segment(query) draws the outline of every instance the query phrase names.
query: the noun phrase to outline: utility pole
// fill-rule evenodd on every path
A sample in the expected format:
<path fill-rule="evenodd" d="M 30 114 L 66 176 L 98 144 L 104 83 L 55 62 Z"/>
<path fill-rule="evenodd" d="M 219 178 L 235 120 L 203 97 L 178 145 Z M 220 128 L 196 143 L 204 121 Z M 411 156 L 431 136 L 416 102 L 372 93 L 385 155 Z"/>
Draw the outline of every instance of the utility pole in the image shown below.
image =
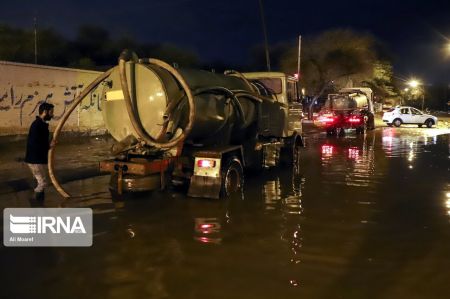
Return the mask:
<path fill-rule="evenodd" d="M 262 22 L 262 27 L 264 36 L 265 44 L 265 52 L 267 68 L 268 71 L 271 71 L 270 60 L 269 52 L 268 41 L 266 26 L 264 13 L 262 0 L 259 0 L 260 13 Z"/>
<path fill-rule="evenodd" d="M 35 13 L 34 20 L 34 63 L 37 64 L 37 17 Z"/>
<path fill-rule="evenodd" d="M 303 36 L 299 35 L 298 52 L 298 61 L 297 70 L 298 78 L 300 78 L 301 62 L 301 51 L 302 37 Z"/>
<path fill-rule="evenodd" d="M 302 37 L 303 36 L 299 35 L 298 52 L 298 57 L 297 74 L 297 91 L 300 92 L 300 80 L 301 62 L 301 49 Z"/>
<path fill-rule="evenodd" d="M 424 106 L 425 94 L 425 86 L 423 86 L 422 99 L 422 108 L 421 106 L 422 110 L 421 108 L 422 112 L 424 110 Z"/>

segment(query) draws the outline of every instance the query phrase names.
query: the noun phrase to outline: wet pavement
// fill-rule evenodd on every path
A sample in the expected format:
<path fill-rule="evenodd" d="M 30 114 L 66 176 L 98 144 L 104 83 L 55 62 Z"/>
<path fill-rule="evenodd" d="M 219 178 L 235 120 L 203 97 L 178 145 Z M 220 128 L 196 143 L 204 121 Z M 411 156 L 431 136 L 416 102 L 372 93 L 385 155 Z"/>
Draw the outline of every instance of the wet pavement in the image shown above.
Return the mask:
<path fill-rule="evenodd" d="M 59 141 L 55 153 L 56 158 L 55 167 L 55 171 L 61 183 L 100 175 L 98 164 L 99 160 L 110 158 L 110 149 L 114 142 L 113 138 L 106 136 L 94 136 L 90 137 L 84 136 L 63 136 Z M 26 138 L 22 136 L 17 136 L 13 137 L 0 137 L 0 194 L 8 194 L 33 188 L 35 184 L 28 167 L 23 161 L 25 156 L 26 142 Z"/>
<path fill-rule="evenodd" d="M 300 170 L 296 173 L 288 168 L 273 169 L 247 176 L 243 193 L 226 200 L 189 199 L 183 193 L 171 191 L 137 195 L 122 201 L 112 201 L 107 189 L 108 177 L 104 176 L 69 182 L 64 186 L 77 197 L 67 201 L 62 200 L 52 191 L 48 192 L 45 207 L 91 207 L 94 211 L 94 239 L 92 248 L 0 248 L 1 278 L 0 298 L 330 298 L 448 298 L 450 293 L 450 133 L 438 129 L 396 128 L 383 127 L 363 136 L 328 137 L 320 133 L 309 135 L 307 148 L 302 153 Z M 1 207 L 28 207 L 37 203 L 28 201 L 31 191 L 0 194 Z"/>

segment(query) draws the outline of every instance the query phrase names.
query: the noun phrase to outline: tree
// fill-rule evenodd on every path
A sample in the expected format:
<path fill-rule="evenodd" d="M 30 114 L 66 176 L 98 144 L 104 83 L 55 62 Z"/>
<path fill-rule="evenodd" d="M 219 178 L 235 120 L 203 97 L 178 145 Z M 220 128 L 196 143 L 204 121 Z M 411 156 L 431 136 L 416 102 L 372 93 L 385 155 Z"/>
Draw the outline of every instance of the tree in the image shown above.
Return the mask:
<path fill-rule="evenodd" d="M 37 32 L 38 52 L 37 59 L 37 63 L 42 64 L 56 66 L 64 66 L 68 64 L 69 60 L 66 54 L 68 51 L 68 44 L 67 40 L 58 33 L 52 29 L 42 29 Z"/>
<path fill-rule="evenodd" d="M 306 88 L 308 94 L 315 96 L 310 104 L 310 118 L 313 103 L 324 94 L 335 92 L 343 87 L 362 86 L 368 86 L 372 88 L 377 96 L 392 96 L 396 94 L 392 83 L 392 66 L 387 60 L 381 44 L 371 35 L 347 29 L 337 29 L 324 32 L 316 36 L 305 37 L 302 47 L 300 83 Z M 298 50 L 296 45 L 288 51 L 281 62 L 282 70 L 289 73 L 297 73 L 297 60 Z"/>
<path fill-rule="evenodd" d="M 31 32 L 28 32 L 24 30 L 12 28 L 6 25 L 0 25 L 0 60 L 16 61 L 21 62 L 28 63 L 32 63 L 34 60 L 34 38 Z"/>
<path fill-rule="evenodd" d="M 76 52 L 72 53 L 76 61 L 80 61 L 84 58 L 88 58 L 92 60 L 96 65 L 108 65 L 115 64 L 117 57 L 113 58 L 114 54 L 113 47 L 113 43 L 109 36 L 109 32 L 105 29 L 101 27 L 94 26 L 86 25 L 79 28 L 77 36 L 73 43 L 72 48 Z"/>
<path fill-rule="evenodd" d="M 176 46 L 169 44 L 162 44 L 149 51 L 149 56 L 147 57 L 152 57 L 160 59 L 165 61 L 168 63 L 175 63 L 183 67 L 188 67 L 197 66 L 199 63 L 198 56 L 194 52 L 184 49 L 179 48 Z"/>
<path fill-rule="evenodd" d="M 390 62 L 383 60 L 376 60 L 373 65 L 373 74 L 372 78 L 368 78 L 361 82 L 371 88 L 377 96 L 380 101 L 385 98 L 389 98 L 393 99 L 398 97 L 399 93 L 394 85 L 393 80 L 393 68 Z"/>
<path fill-rule="evenodd" d="M 358 33 L 354 31 L 346 29 L 338 29 L 326 31 L 316 36 L 304 38 L 302 46 L 301 73 L 300 77 L 303 86 L 306 86 L 309 93 L 318 97 L 326 90 L 334 86 L 339 87 L 346 84 L 349 80 L 361 82 L 363 79 L 372 78 L 373 64 L 376 59 L 376 54 L 374 50 L 375 39 L 370 35 Z M 289 73 L 295 73 L 297 68 L 297 60 L 298 50 L 296 46 L 288 50 L 281 63 L 282 70 Z"/>
<path fill-rule="evenodd" d="M 129 36 L 121 37 L 117 39 L 112 39 L 108 31 L 101 27 L 86 25 L 80 27 L 75 40 L 71 41 L 65 38 L 51 28 L 42 28 L 37 31 L 37 44 L 38 64 L 57 66 L 66 66 L 84 69 L 105 70 L 110 67 L 117 64 L 117 60 L 121 52 L 125 49 L 129 49 L 134 51 L 141 57 L 149 57 L 158 58 L 171 63 L 176 63 L 181 66 L 186 67 L 199 66 L 199 59 L 196 53 L 192 51 L 180 48 L 174 45 L 151 43 L 141 43 Z M 34 32 L 30 30 L 17 29 L 4 25 L 0 25 L 0 60 L 4 60 L 27 63 L 34 63 Z"/>

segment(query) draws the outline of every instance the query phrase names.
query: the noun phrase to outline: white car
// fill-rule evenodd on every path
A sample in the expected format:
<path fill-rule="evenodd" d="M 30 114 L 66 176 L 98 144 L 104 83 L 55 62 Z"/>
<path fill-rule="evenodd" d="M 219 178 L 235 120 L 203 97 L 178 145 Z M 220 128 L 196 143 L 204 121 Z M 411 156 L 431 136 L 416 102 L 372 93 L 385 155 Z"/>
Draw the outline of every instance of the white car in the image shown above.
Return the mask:
<path fill-rule="evenodd" d="M 427 114 L 426 114 L 419 110 L 415 108 L 406 106 L 397 106 L 389 110 L 383 114 L 383 122 L 387 123 L 388 126 L 392 126 L 399 127 L 403 124 L 416 124 L 420 127 L 425 124 L 430 129 L 433 125 L 437 125 L 438 121 L 437 117 Z"/>

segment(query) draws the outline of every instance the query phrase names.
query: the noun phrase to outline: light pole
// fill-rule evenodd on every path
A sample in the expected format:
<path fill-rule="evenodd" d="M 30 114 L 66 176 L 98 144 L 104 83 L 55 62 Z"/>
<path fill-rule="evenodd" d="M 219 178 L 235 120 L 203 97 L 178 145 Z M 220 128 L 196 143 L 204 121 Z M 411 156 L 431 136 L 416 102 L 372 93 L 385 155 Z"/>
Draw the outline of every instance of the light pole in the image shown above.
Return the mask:
<path fill-rule="evenodd" d="M 34 64 L 37 64 L 37 17 L 35 14 L 34 19 L 34 50 Z"/>
<path fill-rule="evenodd" d="M 422 111 L 424 110 L 424 106 L 425 90 L 424 85 L 419 80 L 415 79 L 412 79 L 408 81 L 407 84 L 411 88 L 412 92 L 419 90 L 421 93 L 422 99 L 422 103 L 421 107 Z"/>
<path fill-rule="evenodd" d="M 407 103 L 408 99 L 408 96 L 409 88 L 404 88 L 404 90 L 402 91 L 404 91 L 403 95 L 400 99 L 400 105 L 401 105 L 405 104 L 403 102 Z"/>
<path fill-rule="evenodd" d="M 423 112 L 424 108 L 424 101 L 425 95 L 425 91 L 423 88 L 422 95 L 422 109 L 421 109 Z"/>
<path fill-rule="evenodd" d="M 259 0 L 259 4 L 260 12 L 262 23 L 262 27 L 264 36 L 265 48 L 265 53 L 266 59 L 267 69 L 269 72 L 271 71 L 270 60 L 268 42 L 267 31 L 266 27 L 265 18 L 262 0 Z"/>

